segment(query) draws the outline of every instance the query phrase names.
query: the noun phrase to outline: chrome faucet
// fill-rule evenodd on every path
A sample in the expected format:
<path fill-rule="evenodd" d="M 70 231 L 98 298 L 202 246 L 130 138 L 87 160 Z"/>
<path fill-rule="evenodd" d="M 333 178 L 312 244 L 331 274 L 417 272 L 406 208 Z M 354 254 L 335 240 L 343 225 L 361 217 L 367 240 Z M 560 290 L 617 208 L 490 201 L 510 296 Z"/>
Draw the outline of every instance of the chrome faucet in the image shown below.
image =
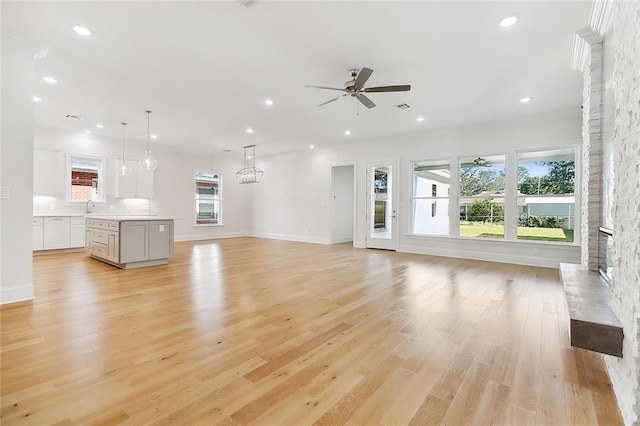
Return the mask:
<path fill-rule="evenodd" d="M 95 207 L 95 205 L 93 201 L 92 200 L 88 200 L 87 203 L 86 207 L 86 211 L 88 214 L 92 212 L 92 211 L 89 206 L 89 203 L 91 203 L 92 207 Z"/>

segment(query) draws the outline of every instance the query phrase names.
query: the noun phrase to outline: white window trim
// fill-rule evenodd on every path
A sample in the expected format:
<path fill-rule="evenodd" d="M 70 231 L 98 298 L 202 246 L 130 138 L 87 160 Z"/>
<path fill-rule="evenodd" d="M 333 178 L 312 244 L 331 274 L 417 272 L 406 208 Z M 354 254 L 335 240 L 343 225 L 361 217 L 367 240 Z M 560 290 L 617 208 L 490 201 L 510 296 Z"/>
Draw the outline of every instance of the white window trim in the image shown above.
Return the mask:
<path fill-rule="evenodd" d="M 192 206 L 192 228 L 212 228 L 224 226 L 223 219 L 224 218 L 223 211 L 223 202 L 222 198 L 223 192 L 223 181 L 222 174 L 215 172 L 203 170 L 194 170 L 192 174 L 192 190 L 195 183 L 196 175 L 197 173 L 218 174 L 218 183 L 219 203 L 220 209 L 219 214 L 218 223 L 209 223 L 197 224 L 197 202 L 195 190 L 193 193 Z"/>
<path fill-rule="evenodd" d="M 410 190 L 412 204 L 407 214 L 409 227 L 409 231 L 414 230 L 413 203 L 414 199 L 449 199 L 449 235 L 422 234 L 407 232 L 403 235 L 411 237 L 458 239 L 466 241 L 472 240 L 491 241 L 498 243 L 504 242 L 524 244 L 559 246 L 579 246 L 581 239 L 581 198 L 580 194 L 581 182 L 581 152 L 579 143 L 572 143 L 553 146 L 534 147 L 498 153 L 492 153 L 486 152 L 474 155 L 460 155 L 409 161 L 409 166 L 411 183 Z M 557 242 L 538 240 L 526 240 L 517 238 L 517 171 L 519 154 L 541 151 L 552 151 L 573 148 L 575 155 L 574 161 L 575 165 L 574 194 L 575 198 L 574 215 L 574 242 Z M 504 155 L 506 176 L 504 205 L 505 213 L 505 227 L 504 238 L 462 237 L 459 234 L 460 218 L 459 220 L 460 188 L 459 176 L 460 172 L 460 159 L 465 158 L 483 156 L 497 156 Z M 414 164 L 424 162 L 436 162 L 439 161 L 449 161 L 451 174 L 450 197 L 414 197 L 415 186 L 413 171 Z M 458 180 L 452 177 L 458 175 Z"/>
<path fill-rule="evenodd" d="M 99 197 L 97 200 L 93 200 L 94 206 L 105 206 L 107 203 L 106 166 L 107 162 L 106 158 L 97 156 L 82 154 L 70 153 L 66 153 L 65 160 L 65 177 L 64 181 L 65 189 L 65 205 L 71 206 L 84 205 L 88 203 L 88 201 L 79 201 L 71 200 L 71 158 L 74 157 L 85 158 L 99 161 L 100 163 L 98 174 L 98 186 L 103 189 L 98 192 Z"/>

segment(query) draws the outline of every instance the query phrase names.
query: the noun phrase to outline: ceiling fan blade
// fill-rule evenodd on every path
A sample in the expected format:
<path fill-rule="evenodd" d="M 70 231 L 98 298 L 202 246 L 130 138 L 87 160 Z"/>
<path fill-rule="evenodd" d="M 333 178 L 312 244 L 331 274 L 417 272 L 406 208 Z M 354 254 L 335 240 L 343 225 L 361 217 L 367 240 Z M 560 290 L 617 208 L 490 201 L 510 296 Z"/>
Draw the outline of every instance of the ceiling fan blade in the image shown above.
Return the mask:
<path fill-rule="evenodd" d="M 332 90 L 345 91 L 345 89 L 341 88 L 336 88 L 323 86 L 307 85 L 303 86 L 305 87 L 314 88 Z"/>
<path fill-rule="evenodd" d="M 361 90 L 364 92 L 390 92 L 409 91 L 411 87 L 411 85 L 394 85 L 392 86 L 384 86 L 365 88 Z"/>
<path fill-rule="evenodd" d="M 317 106 L 322 106 L 335 101 L 343 97 L 348 95 L 349 94 L 344 94 L 346 95 L 339 96 L 335 98 L 331 99 L 330 100 L 320 104 Z"/>
<path fill-rule="evenodd" d="M 355 81 L 355 86 L 360 88 L 363 87 L 363 86 L 370 76 L 372 74 L 373 70 L 365 67 L 364 66 L 358 74 Z"/>
<path fill-rule="evenodd" d="M 377 105 L 376 104 L 363 94 L 358 94 L 356 97 L 361 103 L 369 109 L 373 108 Z"/>

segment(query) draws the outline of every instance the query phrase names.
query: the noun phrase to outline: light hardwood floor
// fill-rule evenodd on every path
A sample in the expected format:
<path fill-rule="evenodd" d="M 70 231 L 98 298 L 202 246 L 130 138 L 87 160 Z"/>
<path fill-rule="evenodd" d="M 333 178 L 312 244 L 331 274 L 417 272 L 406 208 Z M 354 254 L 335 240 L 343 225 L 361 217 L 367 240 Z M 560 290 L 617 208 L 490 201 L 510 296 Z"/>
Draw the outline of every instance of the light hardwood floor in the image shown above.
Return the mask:
<path fill-rule="evenodd" d="M 345 245 L 327 246 L 247 238 L 177 244 L 169 265 L 131 270 L 119 270 L 78 253 L 34 257 L 35 301 L 2 306 L 1 424 L 234 424 L 294 425 L 317 424 L 511 424 L 617 424 L 622 423 L 600 355 L 570 347 L 563 294 L 557 270 L 358 249 Z"/>

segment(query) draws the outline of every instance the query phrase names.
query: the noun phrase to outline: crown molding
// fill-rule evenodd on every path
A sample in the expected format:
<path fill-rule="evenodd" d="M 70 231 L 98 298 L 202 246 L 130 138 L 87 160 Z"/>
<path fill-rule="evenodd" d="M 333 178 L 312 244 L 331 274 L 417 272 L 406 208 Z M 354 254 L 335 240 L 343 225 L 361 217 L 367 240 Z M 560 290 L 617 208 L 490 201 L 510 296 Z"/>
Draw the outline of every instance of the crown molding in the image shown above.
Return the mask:
<path fill-rule="evenodd" d="M 589 20 L 588 26 L 576 32 L 573 42 L 570 66 L 571 70 L 584 71 L 588 55 L 589 46 L 598 43 L 602 42 L 604 36 L 608 30 L 610 23 L 615 1 L 613 0 L 593 0 Z"/>
<path fill-rule="evenodd" d="M 604 36 L 608 29 L 611 21 L 611 18 L 615 2 L 612 0 L 593 0 L 589 21 L 589 27 L 601 36 Z"/>

